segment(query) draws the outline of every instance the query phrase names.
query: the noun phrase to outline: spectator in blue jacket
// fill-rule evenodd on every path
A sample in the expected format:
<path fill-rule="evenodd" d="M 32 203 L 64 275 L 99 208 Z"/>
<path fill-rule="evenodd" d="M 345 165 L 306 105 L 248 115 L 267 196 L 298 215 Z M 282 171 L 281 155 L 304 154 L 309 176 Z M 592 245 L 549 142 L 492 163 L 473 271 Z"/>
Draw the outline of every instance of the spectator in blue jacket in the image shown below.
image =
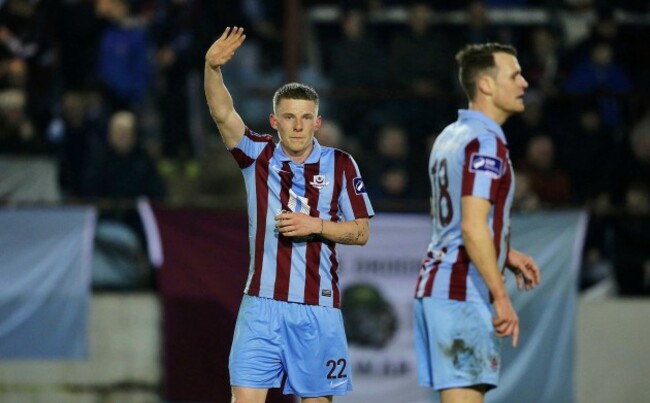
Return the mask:
<path fill-rule="evenodd" d="M 612 47 L 608 42 L 598 42 L 592 46 L 589 56 L 576 64 L 571 70 L 565 86 L 566 92 L 570 94 L 589 96 L 597 96 L 601 99 L 600 104 L 600 111 L 605 125 L 611 128 L 617 128 L 621 123 L 621 106 L 617 96 L 624 95 L 632 91 L 631 83 L 624 69 L 614 58 Z"/>
<path fill-rule="evenodd" d="M 137 109 L 141 104 L 150 84 L 152 46 L 148 37 L 146 25 L 140 20 L 132 16 L 128 0 L 98 0 L 97 5 L 97 11 L 99 15 L 107 19 L 109 23 L 101 36 L 98 65 L 98 75 L 104 87 L 105 95 L 115 110 L 120 109 Z"/>

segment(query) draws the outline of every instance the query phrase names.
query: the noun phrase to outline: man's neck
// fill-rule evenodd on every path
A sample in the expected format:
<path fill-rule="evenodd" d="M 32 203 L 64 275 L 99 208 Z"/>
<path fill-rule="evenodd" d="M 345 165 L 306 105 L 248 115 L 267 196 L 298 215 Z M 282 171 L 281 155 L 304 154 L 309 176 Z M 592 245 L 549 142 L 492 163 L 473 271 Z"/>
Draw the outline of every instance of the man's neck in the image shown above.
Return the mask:
<path fill-rule="evenodd" d="M 303 164 L 307 159 L 313 150 L 313 143 L 306 149 L 301 152 L 297 153 L 292 152 L 286 148 L 284 146 L 281 141 L 280 143 L 280 147 L 281 146 L 285 154 L 294 162 L 298 164 Z"/>
<path fill-rule="evenodd" d="M 510 115 L 501 109 L 496 107 L 492 104 L 486 101 L 477 100 L 469 103 L 469 110 L 479 111 L 501 126 L 506 122 Z"/>

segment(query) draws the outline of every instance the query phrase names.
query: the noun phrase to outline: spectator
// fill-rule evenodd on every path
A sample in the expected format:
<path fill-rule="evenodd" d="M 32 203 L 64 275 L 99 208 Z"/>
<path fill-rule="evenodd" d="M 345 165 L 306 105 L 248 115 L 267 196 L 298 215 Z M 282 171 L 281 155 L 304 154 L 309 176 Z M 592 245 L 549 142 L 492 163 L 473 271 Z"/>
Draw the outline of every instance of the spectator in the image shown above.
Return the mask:
<path fill-rule="evenodd" d="M 587 36 L 571 47 L 570 51 L 571 63 L 575 64 L 589 57 L 591 50 L 596 44 L 604 42 L 610 45 L 614 53 L 613 58 L 621 62 L 628 59 L 629 48 L 627 43 L 623 39 L 620 32 L 620 26 L 614 15 L 612 8 L 604 8 L 595 12 L 595 17 L 590 24 Z"/>
<path fill-rule="evenodd" d="M 55 58 L 53 52 L 51 29 L 51 22 L 48 18 L 50 2 L 38 1 L 6 0 L 0 7 L 0 53 L 11 59 L 19 59 L 24 62 L 25 70 L 24 79 L 20 83 L 20 88 L 25 89 L 26 101 L 25 110 L 34 126 L 35 130 L 41 132 L 49 119 L 49 111 L 55 88 L 55 82 L 51 79 L 55 63 Z"/>
<path fill-rule="evenodd" d="M 381 128 L 377 137 L 376 144 L 376 155 L 375 159 L 378 170 L 380 170 L 387 166 L 398 164 L 398 165 L 407 164 L 410 160 L 409 136 L 404 128 L 396 124 L 388 123 Z"/>
<path fill-rule="evenodd" d="M 26 113 L 26 96 L 25 91 L 18 89 L 6 90 L 0 93 L 0 152 L 7 154 L 43 154 L 48 152 L 46 144 L 35 128 L 34 125 Z"/>
<path fill-rule="evenodd" d="M 104 91 L 112 110 L 123 109 L 137 109 L 141 106 L 150 83 L 151 77 L 150 55 L 152 51 L 152 46 L 148 37 L 146 27 L 136 18 L 131 14 L 129 0 L 97 0 L 96 9 L 99 16 L 105 18 L 108 22 L 101 36 L 98 63 L 98 75 L 104 87 Z"/>
<path fill-rule="evenodd" d="M 12 58 L 0 59 L 0 89 L 25 89 L 27 80 L 27 64 L 23 59 L 16 57 L 10 57 Z"/>
<path fill-rule="evenodd" d="M 528 174 L 522 171 L 515 175 L 515 193 L 513 199 L 512 210 L 518 212 L 531 212 L 540 209 L 541 205 L 539 198 L 535 192 L 531 189 L 531 180 Z"/>
<path fill-rule="evenodd" d="M 566 93 L 588 97 L 598 96 L 600 100 L 600 111 L 605 125 L 609 128 L 618 128 L 621 123 L 622 106 L 617 96 L 628 94 L 632 88 L 630 80 L 622 67 L 614 58 L 613 50 L 610 44 L 606 42 L 598 42 L 591 47 L 589 56 L 571 68 L 565 87 Z"/>
<path fill-rule="evenodd" d="M 522 69 L 527 72 L 527 76 L 531 89 L 537 89 L 544 98 L 554 97 L 559 94 L 562 83 L 566 76 L 564 61 L 565 56 L 558 39 L 555 33 L 548 27 L 542 26 L 532 30 L 529 43 L 530 51 L 523 55 L 522 60 Z"/>
<path fill-rule="evenodd" d="M 341 92 L 363 90 L 375 90 L 381 88 L 384 82 L 386 69 L 376 67 L 386 63 L 384 59 L 382 50 L 373 36 L 367 33 L 366 26 L 366 13 L 360 9 L 351 9 L 345 12 L 341 20 L 341 29 L 343 36 L 339 41 L 333 41 L 329 55 L 330 77 L 335 89 Z M 358 136 L 367 130 L 367 125 L 372 119 L 372 114 L 378 108 L 369 101 L 360 102 L 355 99 L 338 102 L 336 115 L 346 132 Z"/>
<path fill-rule="evenodd" d="M 637 182 L 631 182 L 627 188 L 625 196 L 625 207 L 627 212 L 634 215 L 648 215 L 650 212 L 650 187 L 647 183 Z"/>
<path fill-rule="evenodd" d="M 100 151 L 89 160 L 85 180 L 85 195 L 89 197 L 119 200 L 131 200 L 143 195 L 155 200 L 162 200 L 165 195 L 165 186 L 156 168 L 155 162 L 138 143 L 136 123 L 136 118 L 133 113 L 125 111 L 118 111 L 112 115 L 109 123 L 108 142 L 107 146 Z"/>
<path fill-rule="evenodd" d="M 196 181 L 196 194 L 192 195 L 182 202 L 186 205 L 201 205 L 213 208 L 217 207 L 232 210 L 246 211 L 246 189 L 241 171 L 220 139 L 212 142 L 205 150 L 206 156 L 200 162 L 200 169 Z M 193 181 L 183 179 L 184 186 Z M 183 194 L 175 193 L 173 196 L 177 198 Z"/>
<path fill-rule="evenodd" d="M 396 34 L 390 45 L 389 56 L 389 61 L 391 69 L 391 78 L 400 85 L 410 89 L 419 95 L 439 94 L 443 90 L 449 90 L 453 75 L 453 66 L 446 60 L 453 60 L 452 53 L 447 40 L 440 32 L 434 30 L 431 23 L 434 11 L 427 1 L 417 1 L 408 6 L 408 24 L 406 32 L 400 32 Z"/>
<path fill-rule="evenodd" d="M 382 50 L 372 35 L 367 32 L 366 15 L 362 9 L 350 9 L 342 16 L 341 23 L 342 39 L 333 43 L 330 56 L 330 64 L 331 68 L 330 75 L 334 84 L 340 87 L 379 87 L 385 78 L 384 69 L 378 69 L 377 66 L 385 63 Z"/>
<path fill-rule="evenodd" d="M 372 193 L 373 199 L 377 202 L 381 209 L 388 210 L 398 210 L 402 209 L 405 203 L 413 199 L 413 195 L 410 190 L 410 176 L 409 172 L 405 166 L 398 164 L 388 164 L 378 174 L 376 171 L 375 175 L 379 174 L 378 186 L 374 188 Z"/>
<path fill-rule="evenodd" d="M 162 142 L 162 153 L 167 157 L 187 156 L 193 154 L 190 132 L 189 109 L 189 89 L 188 84 L 189 74 L 194 67 L 196 59 L 201 57 L 195 28 L 198 24 L 200 12 L 198 0 L 174 0 L 163 3 L 157 8 L 151 31 L 153 40 L 155 44 L 155 56 L 157 77 L 160 81 L 156 91 L 157 109 L 161 120 Z"/>
<path fill-rule="evenodd" d="M 398 199 L 408 199 L 416 197 L 417 183 L 412 177 L 414 172 L 419 167 L 410 152 L 411 148 L 408 131 L 403 127 L 393 123 L 388 123 L 380 128 L 375 141 L 375 154 L 367 156 L 365 165 L 370 167 L 373 176 L 369 184 L 370 193 L 379 200 L 386 199 L 394 201 Z"/>
<path fill-rule="evenodd" d="M 314 135 L 318 141 L 322 146 L 326 146 L 343 150 L 347 149 L 344 144 L 345 139 L 344 138 L 342 128 L 335 121 L 331 120 L 323 120 L 321 126 Z"/>
<path fill-rule="evenodd" d="M 251 31 L 253 38 L 257 40 L 261 45 L 261 49 L 262 55 L 260 67 L 266 72 L 276 69 L 283 65 L 283 37 L 282 14 L 283 6 L 282 1 L 278 0 L 247 0 L 242 2 L 242 6 L 244 14 L 252 28 Z"/>
<path fill-rule="evenodd" d="M 57 48 L 59 57 L 59 70 L 61 75 L 62 87 L 66 89 L 82 90 L 87 88 L 96 82 L 97 51 L 101 34 L 104 27 L 103 21 L 99 19 L 95 11 L 95 2 L 91 0 L 71 0 L 67 1 L 54 2 L 51 18 L 53 22 L 54 35 L 58 44 Z"/>
<path fill-rule="evenodd" d="M 629 143 L 630 157 L 623 159 L 628 162 L 625 172 L 626 180 L 626 187 L 625 191 L 626 199 L 626 204 L 638 211 L 647 209 L 646 204 L 650 195 L 650 109 L 648 108 L 644 116 L 637 122 L 633 126 L 629 139 Z"/>
<path fill-rule="evenodd" d="M 541 134 L 533 137 L 528 144 L 526 161 L 522 171 L 529 176 L 531 189 L 538 197 L 542 207 L 550 208 L 565 207 L 571 202 L 571 184 L 568 174 L 556 165 L 555 146 L 551 137 L 547 135 Z"/>
<path fill-rule="evenodd" d="M 62 98 L 60 115 L 52 120 L 48 129 L 48 141 L 56 146 L 58 153 L 60 184 L 62 191 L 69 197 L 80 197 L 83 192 L 83 174 L 87 163 L 86 158 L 101 145 L 100 131 L 88 117 L 88 98 L 84 91 L 70 90 L 64 93 Z"/>
<path fill-rule="evenodd" d="M 583 109 L 577 117 L 577 121 L 565 134 L 562 148 L 565 152 L 563 159 L 571 177 L 574 199 L 577 204 L 586 205 L 601 210 L 609 208 L 615 175 L 618 170 L 617 165 L 621 155 L 611 133 L 605 129 L 599 111 L 598 105 L 593 103 Z M 574 150 L 580 150 L 577 154 Z"/>
<path fill-rule="evenodd" d="M 461 28 L 462 30 L 456 38 L 458 44 L 467 43 L 475 43 L 496 42 L 516 44 L 515 37 L 512 32 L 511 28 L 504 24 L 497 25 L 492 23 L 489 18 L 487 5 L 481 0 L 470 0 L 467 4 L 465 9 L 467 18 L 467 24 Z"/>
<path fill-rule="evenodd" d="M 441 97 L 453 87 L 455 81 L 452 64 L 453 60 L 452 49 L 449 45 L 449 41 L 431 24 L 434 12 L 428 2 L 417 1 L 408 6 L 408 23 L 406 31 L 397 33 L 390 43 L 388 56 L 391 73 L 389 78 L 401 88 L 411 91 L 407 98 L 390 106 L 395 110 L 393 118 L 402 122 L 408 122 L 411 131 L 415 133 L 425 133 L 439 130 L 446 120 L 446 114 L 451 113 L 448 100 Z M 421 119 L 425 114 L 428 119 Z"/>

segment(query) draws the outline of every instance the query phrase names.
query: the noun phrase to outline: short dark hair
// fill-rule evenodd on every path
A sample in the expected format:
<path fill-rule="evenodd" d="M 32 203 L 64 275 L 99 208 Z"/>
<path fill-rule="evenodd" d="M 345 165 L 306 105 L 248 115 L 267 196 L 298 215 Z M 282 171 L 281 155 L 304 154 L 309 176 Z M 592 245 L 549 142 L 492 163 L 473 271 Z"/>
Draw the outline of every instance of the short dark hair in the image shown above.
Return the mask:
<path fill-rule="evenodd" d="M 457 53 L 455 57 L 459 67 L 458 74 L 458 78 L 463 89 L 469 100 L 473 100 L 476 94 L 476 81 L 480 73 L 495 67 L 494 53 L 506 53 L 517 57 L 517 51 L 513 46 L 494 42 L 481 44 L 468 44 Z"/>
<path fill-rule="evenodd" d="M 312 101 L 316 104 L 316 108 L 318 109 L 319 103 L 319 96 L 315 89 L 302 83 L 292 82 L 293 83 L 288 83 L 279 88 L 274 94 L 273 99 L 273 104 L 274 112 L 281 99 L 295 99 Z"/>

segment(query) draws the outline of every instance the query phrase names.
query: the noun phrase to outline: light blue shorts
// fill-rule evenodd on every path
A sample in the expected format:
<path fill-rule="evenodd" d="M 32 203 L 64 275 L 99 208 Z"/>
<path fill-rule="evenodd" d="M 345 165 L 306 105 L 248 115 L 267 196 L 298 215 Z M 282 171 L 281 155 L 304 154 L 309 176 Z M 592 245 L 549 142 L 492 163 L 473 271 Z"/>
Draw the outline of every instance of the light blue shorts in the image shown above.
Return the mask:
<path fill-rule="evenodd" d="M 343 395 L 352 389 L 351 372 L 348 349 L 341 311 L 335 308 L 300 304 L 244 295 L 240 308 L 235 329 L 229 360 L 230 381 L 233 386 L 257 388 L 275 388 L 283 386 L 283 394 L 294 394 L 300 397 L 316 397 L 334 395 Z"/>
<path fill-rule="evenodd" d="M 495 335 L 492 323 L 493 309 L 491 305 L 482 303 L 450 300 L 430 297 L 414 299 L 414 326 L 418 371 L 418 379 L 421 386 L 430 387 L 436 390 L 471 386 L 484 384 L 490 389 L 496 387 L 499 380 L 501 340 Z"/>

